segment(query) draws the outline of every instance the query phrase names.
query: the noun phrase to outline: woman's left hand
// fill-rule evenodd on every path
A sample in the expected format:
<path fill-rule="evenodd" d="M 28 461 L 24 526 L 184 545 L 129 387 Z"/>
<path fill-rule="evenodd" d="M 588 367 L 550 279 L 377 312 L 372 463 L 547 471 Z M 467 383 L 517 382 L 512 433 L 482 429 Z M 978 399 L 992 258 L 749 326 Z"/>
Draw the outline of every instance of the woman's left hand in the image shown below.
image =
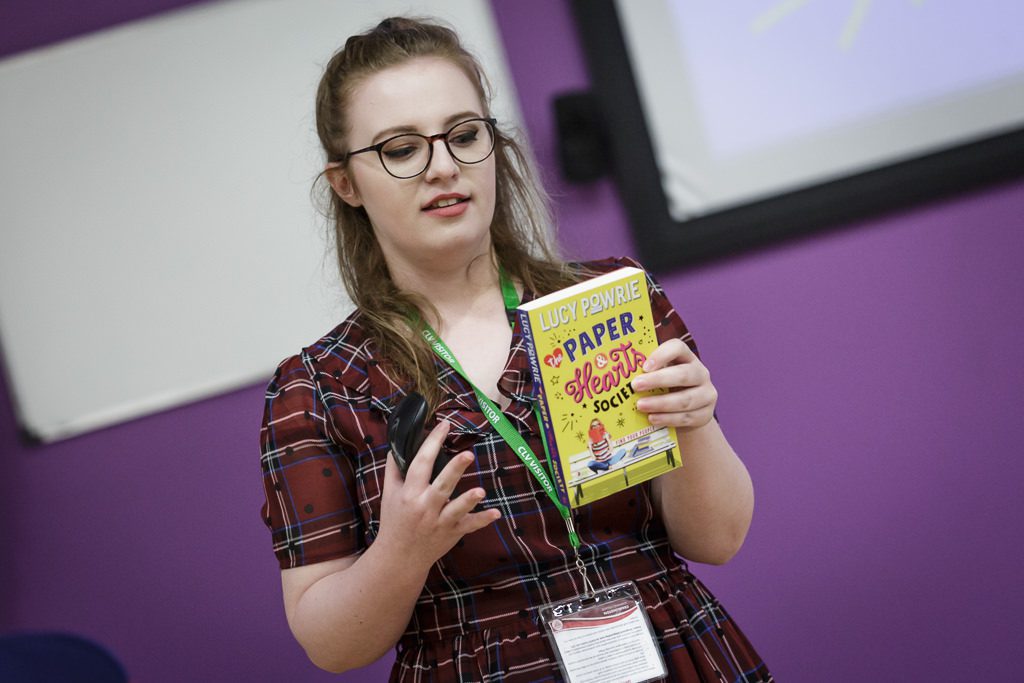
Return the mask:
<path fill-rule="evenodd" d="M 667 393 L 642 397 L 637 403 L 637 409 L 647 414 L 652 426 L 670 426 L 686 431 L 698 429 L 712 420 L 718 395 L 710 377 L 710 373 L 693 351 L 680 339 L 672 339 L 661 344 L 647 359 L 642 368 L 643 374 L 631 381 L 636 392 L 659 388 L 669 389 Z"/>

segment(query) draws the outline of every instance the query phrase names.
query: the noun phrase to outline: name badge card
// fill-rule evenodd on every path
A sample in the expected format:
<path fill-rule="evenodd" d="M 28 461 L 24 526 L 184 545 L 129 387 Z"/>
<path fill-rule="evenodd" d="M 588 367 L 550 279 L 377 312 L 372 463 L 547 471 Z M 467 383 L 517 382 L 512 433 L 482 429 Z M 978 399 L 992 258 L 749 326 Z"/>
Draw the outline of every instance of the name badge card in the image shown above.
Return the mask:
<path fill-rule="evenodd" d="M 570 683 L 643 683 L 660 679 L 668 674 L 636 585 L 629 580 L 589 594 L 540 607 L 540 616 L 551 641 L 564 677 Z"/>

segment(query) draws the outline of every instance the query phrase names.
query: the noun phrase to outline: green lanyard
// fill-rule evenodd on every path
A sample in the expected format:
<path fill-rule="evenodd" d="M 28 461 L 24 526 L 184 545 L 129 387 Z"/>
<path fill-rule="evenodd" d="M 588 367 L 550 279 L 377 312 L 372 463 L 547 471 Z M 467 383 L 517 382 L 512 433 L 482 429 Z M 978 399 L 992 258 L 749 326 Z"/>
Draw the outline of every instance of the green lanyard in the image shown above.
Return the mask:
<path fill-rule="evenodd" d="M 500 408 L 471 381 L 449 348 L 426 322 L 422 322 L 422 335 L 437 355 L 454 369 L 473 389 L 485 417 L 498 433 L 512 448 L 541 486 L 558 510 L 567 525 L 570 541 L 575 552 L 579 550 L 580 542 L 574 527 L 570 510 L 559 500 L 555 489 L 547 470 L 512 423 L 503 413 Z M 500 268 L 500 281 L 506 310 L 514 310 L 520 303 L 518 293 L 504 270 Z M 550 453 L 545 442 L 545 451 L 550 463 Z"/>

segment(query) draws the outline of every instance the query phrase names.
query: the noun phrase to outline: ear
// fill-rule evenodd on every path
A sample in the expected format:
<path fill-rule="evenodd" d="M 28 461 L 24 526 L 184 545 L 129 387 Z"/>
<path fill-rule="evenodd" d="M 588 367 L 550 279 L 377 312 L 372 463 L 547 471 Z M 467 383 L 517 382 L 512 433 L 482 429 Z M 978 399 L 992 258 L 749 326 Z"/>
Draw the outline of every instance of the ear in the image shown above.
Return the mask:
<path fill-rule="evenodd" d="M 339 197 L 346 203 L 354 207 L 358 207 L 362 206 L 362 202 L 354 182 L 347 169 L 343 168 L 339 162 L 330 162 L 325 168 L 325 174 L 332 188 Z"/>

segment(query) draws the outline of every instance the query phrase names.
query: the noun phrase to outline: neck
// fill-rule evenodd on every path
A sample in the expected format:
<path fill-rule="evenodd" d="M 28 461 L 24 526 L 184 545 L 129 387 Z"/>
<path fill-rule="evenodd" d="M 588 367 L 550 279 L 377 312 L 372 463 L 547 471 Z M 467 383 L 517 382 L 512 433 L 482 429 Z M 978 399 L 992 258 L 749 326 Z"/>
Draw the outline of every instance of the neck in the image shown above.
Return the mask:
<path fill-rule="evenodd" d="M 397 286 L 420 295 L 434 305 L 441 320 L 428 319 L 428 323 L 440 331 L 445 322 L 480 314 L 493 308 L 493 303 L 497 301 L 502 312 L 503 308 L 498 269 L 492 254 L 485 252 L 464 265 L 453 267 L 449 265 L 436 269 L 420 267 L 413 269 L 392 269 L 392 276 Z M 428 311 L 428 317 L 433 317 Z"/>

